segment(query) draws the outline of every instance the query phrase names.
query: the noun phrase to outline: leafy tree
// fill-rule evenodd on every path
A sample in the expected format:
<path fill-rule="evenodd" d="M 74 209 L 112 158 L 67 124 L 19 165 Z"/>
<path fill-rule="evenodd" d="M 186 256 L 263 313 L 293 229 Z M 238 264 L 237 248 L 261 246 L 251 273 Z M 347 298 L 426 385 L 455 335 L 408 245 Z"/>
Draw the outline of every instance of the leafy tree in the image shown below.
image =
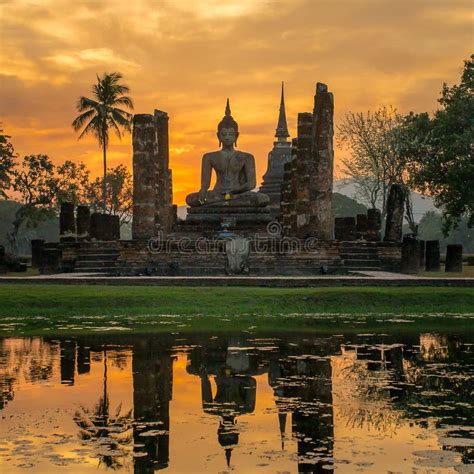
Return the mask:
<path fill-rule="evenodd" d="M 72 126 L 76 132 L 82 129 L 79 139 L 88 134 L 94 135 L 97 139 L 103 151 L 103 164 L 102 203 L 105 212 L 107 205 L 107 194 L 106 181 L 107 175 L 106 152 L 109 141 L 109 130 L 112 129 L 120 139 L 124 131 L 130 131 L 132 115 L 119 107 L 124 106 L 133 110 L 133 102 L 131 98 L 126 95 L 129 91 L 129 87 L 120 83 L 123 77 L 119 72 L 113 73 L 104 73 L 102 77 L 97 76 L 97 83 L 93 86 L 92 91 L 94 99 L 81 96 L 77 103 L 77 110 L 82 113 L 72 122 Z"/>
<path fill-rule="evenodd" d="M 3 130 L 0 125 L 0 198 L 7 199 L 6 191 L 10 188 L 11 180 L 11 174 L 15 166 L 15 160 L 16 156 L 14 152 L 13 146 L 9 140 L 10 136 L 4 134 Z"/>
<path fill-rule="evenodd" d="M 107 170 L 106 180 L 107 206 L 105 211 L 110 214 L 118 215 L 122 223 L 126 223 L 131 222 L 133 202 L 133 181 L 132 176 L 128 168 L 123 165 L 118 166 Z M 89 184 L 87 188 L 85 199 L 91 206 L 94 211 L 101 207 L 101 192 L 103 188 L 103 179 L 97 178 Z"/>
<path fill-rule="evenodd" d="M 445 234 L 452 228 L 457 226 L 462 216 L 467 216 L 469 226 L 474 225 L 474 61 L 474 54 L 465 64 L 460 84 L 450 87 L 444 84 L 439 101 L 441 107 L 432 118 L 426 113 L 409 115 L 404 118 L 403 131 L 405 135 L 404 152 L 409 160 L 410 181 L 421 193 L 430 195 L 434 198 L 436 206 L 442 210 L 445 223 Z"/>
<path fill-rule="evenodd" d="M 18 235 L 21 227 L 25 225 L 28 230 L 34 228 L 42 221 L 55 215 L 55 199 L 58 186 L 58 179 L 55 173 L 55 167 L 48 156 L 39 154 L 25 156 L 22 161 L 19 169 L 15 169 L 12 173 L 12 185 L 13 189 L 19 196 L 19 200 L 22 205 L 16 212 L 13 224 L 13 229 L 8 235 L 8 239 L 14 251 L 17 253 L 18 249 Z"/>
<path fill-rule="evenodd" d="M 87 194 L 90 183 L 90 172 L 82 162 L 76 163 L 68 160 L 56 168 L 57 184 L 57 189 L 55 198 L 58 205 L 63 202 L 71 202 L 76 205 L 81 204 L 86 204 L 88 196 Z"/>
<path fill-rule="evenodd" d="M 392 184 L 404 184 L 406 189 L 406 218 L 412 231 L 416 234 L 417 230 L 413 215 L 411 199 L 408 188 L 407 159 L 403 145 L 405 138 L 403 126 L 403 118 L 392 106 L 380 108 L 374 112 L 369 111 L 365 114 L 349 112 L 344 118 L 338 129 L 340 142 L 350 150 L 351 156 L 342 160 L 345 177 L 350 179 L 355 185 L 357 190 L 356 198 L 374 207 L 381 207 L 383 216 L 386 216 L 388 192 Z"/>

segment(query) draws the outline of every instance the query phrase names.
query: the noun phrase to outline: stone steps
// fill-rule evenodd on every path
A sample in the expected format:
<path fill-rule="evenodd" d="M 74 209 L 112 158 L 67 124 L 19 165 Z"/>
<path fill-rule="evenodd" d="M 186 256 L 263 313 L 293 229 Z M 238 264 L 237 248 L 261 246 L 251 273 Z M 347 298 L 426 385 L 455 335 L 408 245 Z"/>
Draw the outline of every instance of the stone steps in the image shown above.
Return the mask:
<path fill-rule="evenodd" d="M 81 248 L 76 257 L 74 272 L 89 273 L 112 273 L 116 271 L 116 264 L 119 254 L 115 246 L 102 246 L 99 248 Z"/>
<path fill-rule="evenodd" d="M 373 242 L 365 242 L 356 241 L 352 242 L 342 242 L 340 248 L 341 257 L 344 263 L 344 267 L 353 271 L 378 271 L 382 270 L 382 264 L 378 255 L 377 243 Z"/>

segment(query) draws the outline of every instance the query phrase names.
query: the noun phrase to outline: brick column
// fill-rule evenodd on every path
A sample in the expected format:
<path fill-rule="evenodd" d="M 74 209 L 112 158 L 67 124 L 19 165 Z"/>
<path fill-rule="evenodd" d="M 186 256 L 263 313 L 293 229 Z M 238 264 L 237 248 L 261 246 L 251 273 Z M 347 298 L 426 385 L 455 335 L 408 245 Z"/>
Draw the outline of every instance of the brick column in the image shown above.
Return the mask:
<path fill-rule="evenodd" d="M 387 204 L 386 227 L 384 241 L 391 241 L 400 242 L 402 238 L 402 230 L 404 213 L 405 195 L 405 189 L 403 185 L 397 184 L 392 184 L 389 191 Z"/>
<path fill-rule="evenodd" d="M 317 82 L 314 102 L 312 136 L 311 185 L 310 199 L 311 205 L 311 211 L 310 234 L 314 237 L 326 240 L 333 239 L 332 210 L 333 176 L 333 165 L 334 157 L 333 140 L 334 130 L 333 119 L 334 109 L 333 94 L 329 92 L 327 85 Z"/>
<path fill-rule="evenodd" d="M 169 166 L 169 137 L 168 126 L 169 118 L 167 113 L 159 110 L 155 110 L 154 115 L 158 146 L 157 154 L 155 158 L 156 162 L 156 173 L 155 184 L 156 188 L 155 215 L 155 222 L 164 233 L 170 233 L 173 221 L 172 198 L 172 175 Z"/>
<path fill-rule="evenodd" d="M 157 171 L 155 158 L 158 154 L 158 143 L 156 130 L 154 116 L 150 114 L 136 114 L 133 119 L 133 132 L 132 136 L 133 148 L 133 213 L 132 234 L 134 239 L 148 239 L 155 234 L 155 215 L 156 197 L 155 192 Z"/>

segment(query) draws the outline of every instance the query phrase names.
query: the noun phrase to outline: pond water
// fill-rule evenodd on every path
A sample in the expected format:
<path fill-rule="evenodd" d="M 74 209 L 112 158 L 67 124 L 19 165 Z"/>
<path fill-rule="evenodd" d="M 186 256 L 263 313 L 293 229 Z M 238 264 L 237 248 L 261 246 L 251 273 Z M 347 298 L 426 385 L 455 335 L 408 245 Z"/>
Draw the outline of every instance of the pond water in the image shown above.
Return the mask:
<path fill-rule="evenodd" d="M 271 338 L 247 334 L 223 336 L 204 335 L 99 335 L 69 338 L 0 338 L 0 472 L 71 473 L 105 472 L 150 473 L 160 470 L 178 473 L 230 472 L 255 473 L 342 472 L 405 473 L 474 472 L 474 335 L 421 333 L 389 335 L 371 334 L 321 336 L 295 333 Z"/>

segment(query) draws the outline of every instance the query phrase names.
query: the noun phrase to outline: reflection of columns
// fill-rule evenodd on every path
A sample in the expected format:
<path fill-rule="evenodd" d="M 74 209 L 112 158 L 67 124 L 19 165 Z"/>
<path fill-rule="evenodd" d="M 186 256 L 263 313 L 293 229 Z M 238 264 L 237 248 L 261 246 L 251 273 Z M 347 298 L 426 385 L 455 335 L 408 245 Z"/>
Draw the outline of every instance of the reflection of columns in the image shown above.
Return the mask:
<path fill-rule="evenodd" d="M 297 438 L 298 472 L 332 472 L 331 468 L 325 467 L 333 464 L 327 459 L 333 456 L 333 439 L 334 435 L 332 397 L 332 372 L 330 359 L 310 356 L 287 357 L 269 365 L 269 382 L 277 397 L 277 404 L 279 411 L 280 430 L 283 444 L 286 418 L 285 405 L 292 414 L 292 431 Z"/>
<path fill-rule="evenodd" d="M 303 458 L 298 463 L 298 472 L 329 472 L 333 470 L 322 467 L 332 463 L 325 460 L 317 459 L 314 464 L 310 458 L 315 456 L 309 453 L 317 453 L 317 458 L 332 457 L 333 451 L 333 439 L 334 435 L 332 397 L 332 375 L 330 359 L 319 359 L 307 358 L 296 362 L 296 373 L 300 376 L 308 376 L 309 380 L 298 387 L 297 391 L 301 406 L 294 411 L 292 419 L 293 431 L 298 434 L 298 456 Z"/>
<path fill-rule="evenodd" d="M 61 384 L 70 385 L 74 385 L 75 368 L 76 358 L 76 341 L 64 340 L 60 342 L 60 362 Z"/>
<path fill-rule="evenodd" d="M 134 443 L 145 445 L 136 449 L 136 453 L 146 453 L 146 456 L 135 457 L 135 472 L 140 474 L 153 472 L 168 467 L 169 459 L 169 404 L 172 398 L 173 368 L 173 358 L 168 351 L 155 352 L 151 346 L 138 344 L 134 349 L 133 366 L 133 378 L 134 394 L 133 398 L 135 423 L 134 430 Z"/>
<path fill-rule="evenodd" d="M 90 373 L 90 347 L 85 345 L 83 341 L 78 341 L 77 354 L 77 363 L 78 375 L 83 374 Z"/>
<path fill-rule="evenodd" d="M 4 374 L 0 374 L 0 411 L 7 405 L 7 403 L 13 400 L 15 391 L 14 386 L 15 378 L 11 375 Z"/>

